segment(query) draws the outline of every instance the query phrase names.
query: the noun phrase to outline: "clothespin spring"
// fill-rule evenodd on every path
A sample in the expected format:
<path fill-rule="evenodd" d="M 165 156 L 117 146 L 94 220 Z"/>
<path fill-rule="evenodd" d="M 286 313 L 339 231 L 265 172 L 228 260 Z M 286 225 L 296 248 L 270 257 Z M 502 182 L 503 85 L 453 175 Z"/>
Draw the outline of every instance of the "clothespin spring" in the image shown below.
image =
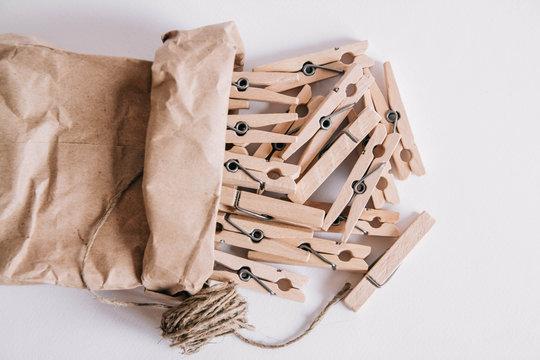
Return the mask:
<path fill-rule="evenodd" d="M 257 213 L 248 209 L 243 208 L 239 206 L 240 196 L 241 198 L 241 192 L 237 191 L 235 199 L 234 207 L 239 211 L 258 218 L 266 220 L 272 220 L 273 216 L 265 214 Z"/>
<path fill-rule="evenodd" d="M 239 78 L 236 82 L 232 82 L 231 84 L 236 87 L 238 91 L 245 91 L 250 85 L 249 80 L 245 78 Z"/>
<path fill-rule="evenodd" d="M 258 229 L 254 229 L 249 233 L 238 225 L 233 222 L 230 218 L 230 213 L 227 213 L 224 217 L 225 221 L 226 221 L 232 226 L 242 233 L 250 238 L 250 240 L 256 243 L 260 242 L 264 237 L 264 233 L 262 230 Z"/>
<path fill-rule="evenodd" d="M 259 184 L 259 186 L 258 193 L 262 193 L 264 191 L 265 187 L 265 182 L 261 180 L 256 177 L 247 169 L 242 165 L 240 164 L 238 160 L 234 159 L 229 159 L 224 165 L 228 172 L 235 173 L 240 169 L 245 173 L 253 180 Z"/>
<path fill-rule="evenodd" d="M 235 132 L 238 136 L 242 136 L 246 134 L 249 130 L 250 129 L 248 124 L 247 123 L 243 121 L 240 121 L 236 123 L 234 127 L 227 125 L 227 130 L 231 130 Z"/>
<path fill-rule="evenodd" d="M 347 220 L 347 217 L 340 215 L 332 224 L 332 226 L 337 226 L 343 221 Z M 355 225 L 354 227 L 360 231 L 361 231 L 363 235 L 367 235 L 369 234 L 368 231 L 365 230 L 360 227 L 361 226 Z"/>
<path fill-rule="evenodd" d="M 317 257 L 322 261 L 326 263 L 331 266 L 332 270 L 336 271 L 336 265 L 327 259 L 319 252 L 313 249 L 308 243 L 306 243 L 299 245 L 298 248 L 309 252 L 313 254 Z"/>
<path fill-rule="evenodd" d="M 370 172 L 365 175 L 359 180 L 354 181 L 352 184 L 353 192 L 354 192 L 353 197 L 359 194 L 363 194 L 367 189 L 367 187 L 364 181 L 365 179 L 374 173 L 386 163 L 381 163 L 374 169 Z"/>
<path fill-rule="evenodd" d="M 397 132 L 397 123 L 400 118 L 400 114 L 398 111 L 394 110 L 388 110 L 386 114 L 386 120 L 391 123 L 393 124 L 393 131 L 394 133 Z"/>
<path fill-rule="evenodd" d="M 353 142 L 357 143 L 360 141 L 354 135 L 347 130 L 343 130 L 335 137 L 322 147 L 322 148 L 318 154 L 319 158 L 335 143 L 340 136 L 344 134 L 348 136 Z"/>
<path fill-rule="evenodd" d="M 315 74 L 315 71 L 317 68 L 320 69 L 331 71 L 341 74 L 343 74 L 345 70 L 340 70 L 320 65 L 316 65 L 310 62 L 306 62 L 302 67 L 301 71 L 307 76 L 311 76 Z"/>
<path fill-rule="evenodd" d="M 261 279 L 251 272 L 251 269 L 248 267 L 243 267 L 239 269 L 237 273 L 241 281 L 247 282 L 252 278 L 262 287 L 269 293 L 272 295 L 275 295 L 275 292 L 270 289 Z"/>

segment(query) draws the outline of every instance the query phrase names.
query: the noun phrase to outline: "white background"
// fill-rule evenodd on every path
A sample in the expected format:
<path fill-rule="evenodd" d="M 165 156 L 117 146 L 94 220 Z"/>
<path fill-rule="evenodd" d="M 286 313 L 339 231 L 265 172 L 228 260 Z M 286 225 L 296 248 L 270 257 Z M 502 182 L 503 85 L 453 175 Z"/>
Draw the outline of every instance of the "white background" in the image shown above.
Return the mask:
<path fill-rule="evenodd" d="M 428 210 L 439 222 L 407 259 L 394 278 L 356 314 L 338 303 L 308 338 L 289 348 L 274 351 L 252 348 L 231 337 L 218 339 L 191 359 L 306 359 L 540 359 L 540 237 L 538 227 L 539 203 L 540 103 L 540 1 L 355 1 L 329 2 L 303 1 L 88 1 L 0 1 L 0 31 L 34 35 L 72 51 L 153 59 L 154 52 L 160 45 L 160 35 L 171 29 L 186 29 L 234 19 L 241 31 L 247 52 L 247 67 L 363 39 L 371 41 L 368 53 L 379 63 L 391 60 L 428 173 L 399 183 L 403 226 L 411 220 L 412 213 Z M 86 291 L 48 286 L 0 287 L 0 359 L 178 359 L 178 350 L 170 349 L 166 341 L 160 341 L 159 311 L 117 308 L 97 302 Z M 305 305 L 243 290 L 250 303 L 249 319 L 258 329 L 250 336 L 272 343 L 296 334 L 351 276 L 322 270 L 296 270 L 311 276 Z"/>

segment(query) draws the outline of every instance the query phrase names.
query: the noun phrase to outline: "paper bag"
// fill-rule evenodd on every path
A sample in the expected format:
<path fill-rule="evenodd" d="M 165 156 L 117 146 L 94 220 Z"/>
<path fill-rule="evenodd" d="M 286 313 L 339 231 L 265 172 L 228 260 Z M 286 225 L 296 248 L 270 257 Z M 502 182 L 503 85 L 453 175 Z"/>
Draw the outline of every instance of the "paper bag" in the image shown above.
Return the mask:
<path fill-rule="evenodd" d="M 85 266 L 85 281 L 91 289 L 128 289 L 144 283 L 149 289 L 173 293 L 183 290 L 197 292 L 212 270 L 212 236 L 221 179 L 227 101 L 233 63 L 241 64 L 241 43 L 233 24 L 223 24 L 189 31 L 171 32 L 156 56 L 155 64 L 142 60 L 114 57 L 76 54 L 50 46 L 38 40 L 16 35 L 0 35 L 0 256 L 0 284 L 27 284 L 44 283 L 83 288 L 81 268 L 89 239 L 114 195 L 130 183 L 97 235 Z M 144 193 L 141 185 L 144 164 Z"/>
<path fill-rule="evenodd" d="M 227 113 L 233 66 L 239 70 L 243 64 L 243 46 L 236 28 L 231 22 L 188 31 L 173 31 L 164 35 L 164 44 L 156 53 L 152 70 L 151 112 L 147 135 L 144 180 L 144 196 L 151 233 L 144 256 L 143 283 L 146 288 L 153 290 L 167 289 L 170 294 L 182 291 L 194 292 L 201 288 L 212 272 L 215 224 L 222 177 Z"/>

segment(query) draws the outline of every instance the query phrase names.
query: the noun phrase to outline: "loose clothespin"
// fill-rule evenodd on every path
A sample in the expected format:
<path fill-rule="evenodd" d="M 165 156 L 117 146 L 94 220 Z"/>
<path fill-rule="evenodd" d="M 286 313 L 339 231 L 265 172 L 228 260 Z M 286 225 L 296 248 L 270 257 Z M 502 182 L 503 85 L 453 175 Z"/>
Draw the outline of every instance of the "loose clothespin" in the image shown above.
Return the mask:
<path fill-rule="evenodd" d="M 255 71 L 266 71 L 271 65 L 274 69 L 283 65 L 283 69 L 291 69 L 292 63 L 297 67 L 299 63 L 304 62 L 302 66 L 295 71 L 300 76 L 298 80 L 269 85 L 266 89 L 278 92 L 282 92 L 291 89 L 304 85 L 320 81 L 343 74 L 347 70 L 354 64 L 358 64 L 364 68 L 370 67 L 374 65 L 374 61 L 366 55 L 364 53 L 367 48 L 367 42 L 363 41 L 324 51 L 295 58 L 284 60 L 271 64 L 259 66 L 253 69 Z M 332 57 L 333 61 L 327 62 Z"/>
<path fill-rule="evenodd" d="M 307 144 L 298 162 L 302 170 L 300 171 L 303 173 L 317 156 L 321 150 L 328 142 L 332 136 L 346 118 L 353 106 L 364 96 L 365 92 L 369 90 L 370 85 L 375 81 L 371 74 L 365 74 L 357 83 L 353 84 L 351 89 L 347 91 L 347 95 L 338 106 L 339 109 L 348 109 L 350 111 L 335 112 L 332 117 L 325 122 L 321 122 L 321 129 L 314 134 Z"/>
<path fill-rule="evenodd" d="M 280 256 L 286 256 L 301 262 L 308 261 L 309 255 L 296 247 L 269 237 L 273 232 L 268 230 L 268 225 L 266 233 L 260 228 L 257 223 L 233 214 L 219 212 L 216 226 L 215 243 L 224 243 L 228 245 L 263 252 Z M 240 218 L 242 224 L 236 219 Z M 234 230 L 229 230 L 231 226 Z M 274 224 L 274 228 L 278 227 Z"/>
<path fill-rule="evenodd" d="M 231 281 L 244 288 L 264 292 L 281 297 L 300 302 L 305 302 L 305 296 L 300 289 L 308 283 L 309 278 L 305 276 L 297 274 L 236 256 L 215 249 L 214 256 L 216 262 L 229 270 L 214 270 L 210 279 L 218 281 L 227 282 Z"/>
<path fill-rule="evenodd" d="M 269 197 L 239 190 L 225 186 L 221 188 L 220 205 L 220 210 L 228 212 L 241 213 L 263 220 L 270 220 L 292 224 L 318 230 L 322 225 L 324 216 L 324 211 L 322 210 Z"/>
<path fill-rule="evenodd" d="M 297 140 L 295 136 L 288 135 L 255 129 L 256 128 L 264 127 L 270 125 L 294 121 L 298 119 L 297 113 L 287 113 L 279 114 L 234 114 L 228 115 L 227 122 L 226 143 L 240 144 L 263 143 L 293 143 Z"/>
<path fill-rule="evenodd" d="M 248 258 L 254 260 L 274 263 L 294 265 L 308 266 L 338 270 L 361 272 L 367 271 L 368 266 L 364 259 L 371 253 L 371 247 L 365 245 L 345 243 L 337 243 L 331 240 L 319 238 L 310 238 L 306 239 L 298 238 L 291 238 L 289 239 L 280 239 L 279 241 L 302 250 L 310 257 L 305 261 L 299 261 L 289 256 L 283 256 L 256 251 L 248 251 Z"/>
<path fill-rule="evenodd" d="M 377 289 L 385 285 L 395 272 L 405 258 L 432 227 L 436 221 L 426 212 L 422 212 L 389 249 L 374 263 L 366 274 L 362 279 L 350 292 L 343 300 L 344 304 L 352 310 L 357 311 Z"/>
<path fill-rule="evenodd" d="M 293 81 L 298 78 L 298 74 L 280 73 L 266 73 L 243 72 L 239 73 L 233 73 L 232 81 L 230 91 L 230 98 L 235 99 L 241 99 L 268 102 L 272 103 L 293 104 L 298 104 L 298 98 L 289 96 L 276 92 L 262 88 L 255 87 L 255 85 L 271 85 L 280 82 L 280 79 L 288 79 Z"/>
<path fill-rule="evenodd" d="M 343 131 L 334 141 L 322 155 L 320 159 L 309 169 L 297 183 L 296 192 L 287 196 L 295 203 L 304 203 L 322 184 L 360 143 L 376 125 L 380 119 L 379 115 L 374 111 L 368 108 L 362 111 L 358 118 L 347 127 Z"/>
<path fill-rule="evenodd" d="M 273 72 L 277 71 L 288 72 L 294 72 L 299 75 L 299 79 L 270 85 L 266 89 L 278 92 L 281 92 L 301 86 L 343 74 L 347 70 L 354 64 L 358 64 L 363 67 L 368 67 L 373 66 L 373 60 L 366 56 L 364 53 L 368 45 L 368 41 L 362 41 L 318 52 L 300 56 L 264 65 L 258 66 L 253 69 L 254 72 Z"/>
<path fill-rule="evenodd" d="M 360 156 L 339 193 L 334 204 L 328 213 L 323 226 L 326 231 L 335 221 L 348 203 L 352 201 L 347 219 L 345 223 L 341 239 L 342 243 L 347 241 L 356 225 L 359 216 L 365 207 L 389 160 L 401 136 L 396 133 L 388 134 L 382 144 L 383 152 L 380 156 L 374 158 L 373 151 L 373 144 L 379 142 L 383 136 L 376 134 L 385 133 L 384 128 L 379 124 L 373 133 L 373 135 L 365 146 L 366 150 L 364 155 Z M 377 140 L 371 143 L 372 138 Z"/>
<path fill-rule="evenodd" d="M 315 111 L 310 116 L 304 123 L 297 133 L 297 141 L 287 146 L 280 156 L 286 160 L 297 151 L 315 135 L 319 130 L 324 131 L 332 124 L 332 117 L 342 112 L 350 110 L 351 106 L 343 108 L 338 108 L 339 104 L 347 97 L 347 89 L 350 85 L 354 85 L 359 82 L 363 75 L 363 70 L 360 65 L 354 64 L 341 78 Z M 355 93 L 349 93 L 351 98 Z"/>
<path fill-rule="evenodd" d="M 381 121 L 387 126 L 388 132 L 398 131 L 402 136 L 401 140 L 392 157 L 392 165 L 393 173 L 398 179 L 403 180 L 407 179 L 411 171 L 416 175 L 420 176 L 425 174 L 425 169 L 417 147 L 415 143 L 412 131 L 397 85 L 390 63 L 386 62 L 384 65 L 388 102 L 388 104 L 379 88 L 375 82 L 371 88 L 371 94 L 376 111 L 385 119 Z"/>
<path fill-rule="evenodd" d="M 284 194 L 294 193 L 296 186 L 295 180 L 299 175 L 300 169 L 297 165 L 274 161 L 270 161 L 252 156 L 226 151 L 224 159 L 223 184 L 238 186 L 255 189 L 260 193 L 264 191 L 278 192 Z"/>

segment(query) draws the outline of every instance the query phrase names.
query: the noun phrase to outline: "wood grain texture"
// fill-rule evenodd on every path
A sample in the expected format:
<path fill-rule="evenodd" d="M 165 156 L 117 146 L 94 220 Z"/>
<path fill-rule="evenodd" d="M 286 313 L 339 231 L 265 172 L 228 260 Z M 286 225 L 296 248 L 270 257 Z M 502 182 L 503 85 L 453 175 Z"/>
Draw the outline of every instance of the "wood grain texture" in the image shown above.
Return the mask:
<path fill-rule="evenodd" d="M 357 195 L 353 198 L 346 224 L 340 240 L 345 243 L 350 236 L 356 224 L 356 221 L 365 207 L 386 166 L 389 166 L 389 160 L 401 137 L 400 134 L 394 133 L 390 133 L 386 138 L 382 145 L 384 152 L 381 157 L 375 158 L 367 171 L 372 174 L 364 180 L 366 188 L 364 193 Z M 377 169 L 380 164 L 382 166 Z"/>
<path fill-rule="evenodd" d="M 238 135 L 235 131 L 231 130 L 226 130 L 226 143 L 239 144 L 266 143 L 293 143 L 297 141 L 297 137 L 288 135 L 281 134 L 265 131 L 254 129 L 250 129 L 243 135 Z"/>
<path fill-rule="evenodd" d="M 295 73 L 298 74 L 299 79 L 294 81 L 279 83 L 266 87 L 266 89 L 278 92 L 281 92 L 305 85 L 310 84 L 341 75 L 334 71 L 316 68 L 314 74 L 308 76 L 301 72 Z M 348 64 L 338 61 L 326 64 L 324 65 L 333 69 L 345 71 L 349 69 L 354 64 L 358 64 L 364 68 L 374 66 L 374 61 L 365 54 L 360 55 L 355 57 L 352 63 Z"/>
<path fill-rule="evenodd" d="M 368 46 L 368 41 L 361 41 L 313 53 L 303 55 L 287 59 L 259 66 L 252 68 L 256 72 L 260 71 L 267 72 L 293 72 L 300 71 L 306 62 L 310 62 L 317 65 L 323 65 L 340 60 L 344 54 L 349 53 L 354 57 L 364 53 Z"/>
<path fill-rule="evenodd" d="M 290 104 L 298 104 L 298 98 L 285 95 L 268 90 L 260 88 L 253 87 L 249 87 L 243 91 L 239 91 L 236 87 L 231 85 L 230 92 L 230 98 L 235 99 L 240 99 L 258 101 L 273 103 Z"/>
<path fill-rule="evenodd" d="M 249 101 L 245 100 L 235 99 L 229 99 L 229 103 L 228 108 L 229 110 L 248 109 L 250 108 L 250 104 Z"/>
<path fill-rule="evenodd" d="M 352 186 L 352 184 L 355 180 L 359 180 L 367 171 L 374 158 L 373 151 L 375 147 L 383 142 L 387 134 L 383 126 L 379 124 L 373 130 L 367 143 L 363 148 L 363 154 L 358 158 L 341 188 L 333 204 L 327 212 L 323 226 L 323 228 L 326 232 L 334 222 L 342 213 L 345 208 L 349 203 L 354 193 Z M 296 192 L 300 191 L 299 187 Z"/>
<path fill-rule="evenodd" d="M 254 212 L 269 215 L 273 217 L 272 221 L 283 222 L 316 229 L 322 226 L 324 215 L 324 211 L 322 210 L 269 197 L 240 191 L 224 186 L 223 185 L 220 200 L 221 204 L 228 207 L 234 207 L 237 191 L 240 192 L 239 206 Z"/>
<path fill-rule="evenodd" d="M 309 278 L 306 276 L 276 268 L 272 266 L 253 261 L 237 256 L 219 250 L 215 250 L 215 261 L 220 264 L 234 271 L 237 271 L 243 267 L 249 267 L 252 273 L 262 279 L 275 283 L 282 279 L 286 279 L 290 281 L 293 287 L 298 288 L 302 288 L 309 282 Z"/>
<path fill-rule="evenodd" d="M 409 226 L 398 239 L 382 257 L 376 262 L 362 279 L 343 300 L 344 304 L 354 311 L 358 311 L 362 305 L 363 305 L 377 288 L 368 280 L 368 276 L 381 285 L 385 283 L 402 262 L 405 258 L 434 225 L 436 221 L 426 212 L 422 212 Z"/>
<path fill-rule="evenodd" d="M 224 243 L 228 245 L 251 250 L 263 252 L 265 253 L 288 257 L 300 262 L 305 262 L 309 259 L 309 254 L 293 245 L 278 240 L 265 238 L 258 242 L 254 242 L 247 236 L 238 232 L 226 231 L 222 231 L 215 234 L 215 241 Z"/>
<path fill-rule="evenodd" d="M 336 115 L 331 118 L 331 125 L 327 130 L 321 131 L 317 131 L 308 143 L 301 155 L 298 165 L 302 168 L 302 174 L 314 160 L 325 145 L 331 138 L 334 133 L 341 125 L 347 116 L 348 112 L 346 111 Z M 338 109 L 344 108 L 358 102 L 369 88 L 374 79 L 370 74 L 365 74 L 358 82 L 354 84 L 355 91 L 353 95 L 347 97 L 339 104 Z"/>
<path fill-rule="evenodd" d="M 265 237 L 272 239 L 289 238 L 313 238 L 313 230 L 304 227 L 300 227 L 287 224 L 272 222 L 264 220 L 260 220 L 252 217 L 234 214 L 229 214 L 229 220 L 249 233 L 256 229 L 263 231 Z M 239 231 L 225 220 L 225 212 L 218 212 L 217 218 L 216 222 L 225 230 L 230 231 Z"/>
<path fill-rule="evenodd" d="M 416 175 L 420 176 L 425 174 L 425 169 L 418 149 L 415 143 L 413 134 L 404 105 L 402 101 L 392 68 L 390 62 L 385 62 L 383 66 L 385 71 L 389 106 L 394 109 L 400 112 L 400 118 L 397 124 L 397 128 L 402 137 L 401 142 L 404 149 L 408 150 L 411 154 L 411 158 L 408 162 L 411 171 Z"/>
<path fill-rule="evenodd" d="M 347 96 L 347 87 L 352 84 L 356 84 L 363 75 L 363 70 L 361 66 L 355 63 L 341 78 L 319 106 L 304 123 L 298 134 L 297 133 L 298 140 L 297 142 L 286 147 L 281 156 L 285 160 L 295 153 L 306 143 L 307 143 L 320 128 L 319 120 L 324 116 L 331 114 Z"/>
<path fill-rule="evenodd" d="M 274 114 L 268 113 L 266 114 L 233 114 L 227 116 L 227 125 L 234 127 L 237 122 L 242 121 L 246 123 L 251 127 L 262 127 L 282 123 L 287 123 L 298 120 L 298 114 L 294 113 L 276 113 Z"/>
<path fill-rule="evenodd" d="M 223 282 L 233 282 L 239 287 L 269 294 L 264 288 L 253 279 L 251 279 L 247 282 L 240 280 L 237 274 L 228 271 L 218 270 L 214 270 L 210 278 L 211 280 Z M 283 298 L 299 302 L 305 302 L 305 296 L 300 289 L 294 288 L 294 287 L 287 290 L 281 290 L 278 285 L 278 284 L 262 280 L 266 286 L 270 288 L 277 296 Z"/>
<path fill-rule="evenodd" d="M 296 192 L 288 197 L 294 202 L 299 203 L 304 203 L 322 184 L 332 173 L 359 144 L 343 133 L 311 168 L 305 174 L 297 183 Z M 365 109 L 359 116 L 356 121 L 351 124 L 345 129 L 360 141 L 372 130 L 379 121 L 380 117 L 377 113 L 370 109 Z"/>
<path fill-rule="evenodd" d="M 248 251 L 248 258 L 254 260 L 280 264 L 315 267 L 332 270 L 331 266 L 312 254 L 310 256 L 307 262 L 300 262 L 287 258 L 269 254 L 261 253 L 253 251 Z M 336 271 L 366 272 L 368 268 L 367 263 L 362 259 L 356 258 L 352 258 L 347 261 L 342 261 L 338 256 L 330 254 L 323 256 L 336 265 Z"/>
<path fill-rule="evenodd" d="M 300 77 L 298 73 L 282 72 L 233 72 L 232 78 L 232 82 L 236 82 L 241 78 L 247 79 L 251 85 L 260 85 L 267 86 L 298 81 Z"/>
<path fill-rule="evenodd" d="M 299 100 L 299 104 L 294 104 L 289 106 L 288 113 L 294 113 L 298 115 L 296 112 L 298 106 L 302 105 L 306 105 L 308 110 L 308 114 L 314 110 L 311 87 L 309 85 L 305 85 L 300 91 L 297 96 Z M 281 123 L 274 126 L 271 131 L 275 133 L 285 134 L 287 131 L 293 125 L 297 127 L 301 126 L 307 115 L 302 117 L 298 117 L 296 121 L 293 121 L 285 123 Z M 272 144 L 268 143 L 262 143 L 257 149 L 254 153 L 253 156 L 261 158 L 266 158 L 273 152 Z M 282 161 L 279 156 L 274 156 L 274 160 Z M 322 99 L 322 97 L 320 96 L 316 98 Z"/>

